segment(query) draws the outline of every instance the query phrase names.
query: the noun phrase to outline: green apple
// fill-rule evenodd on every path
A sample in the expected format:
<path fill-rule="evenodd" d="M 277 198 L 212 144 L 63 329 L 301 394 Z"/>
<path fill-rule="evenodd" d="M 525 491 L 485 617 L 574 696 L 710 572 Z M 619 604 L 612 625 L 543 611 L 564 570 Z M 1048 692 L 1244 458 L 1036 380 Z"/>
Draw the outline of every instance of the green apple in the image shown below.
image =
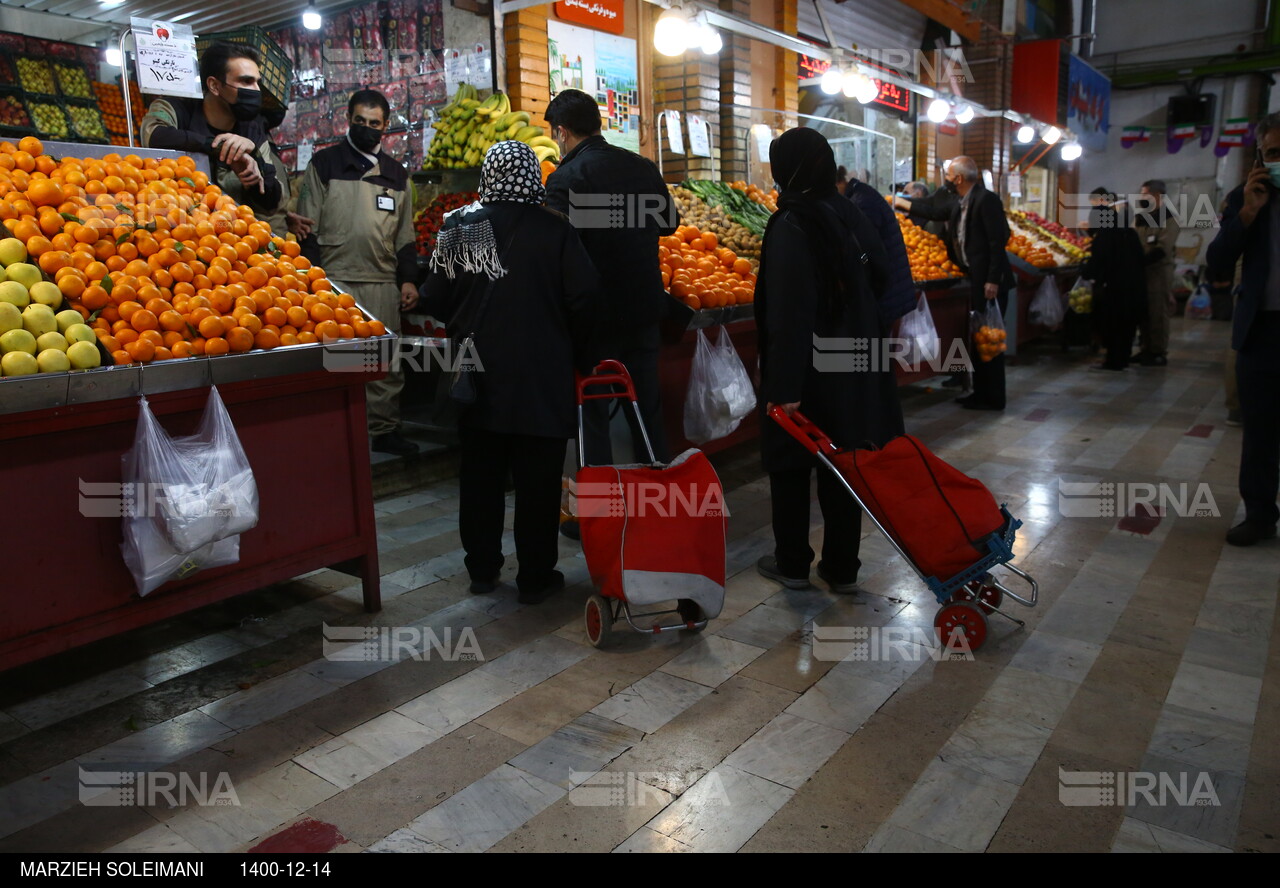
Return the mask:
<path fill-rule="evenodd" d="M 75 325 L 83 325 L 83 318 L 78 311 L 67 309 L 57 313 L 55 316 L 58 326 L 58 331 L 65 334 L 68 328 Z"/>
<path fill-rule="evenodd" d="M 40 271 L 35 265 L 19 262 L 6 267 L 8 280 L 17 282 L 29 289 L 37 283 L 42 282 L 42 275 Z"/>
<path fill-rule="evenodd" d="M 41 373 L 62 372 L 71 369 L 71 364 L 65 352 L 56 348 L 49 348 L 40 351 L 36 358 L 39 369 Z"/>
<path fill-rule="evenodd" d="M 0 301 L 0 334 L 6 333 L 11 330 L 22 329 L 22 320 L 20 308 L 8 302 Z"/>
<path fill-rule="evenodd" d="M 0 351 L 6 354 L 12 352 L 24 352 L 34 357 L 36 350 L 36 339 L 31 333 L 24 329 L 15 329 L 0 335 Z"/>
<path fill-rule="evenodd" d="M 96 343 L 97 337 L 92 328 L 82 323 L 76 323 L 61 331 L 70 345 L 76 342 L 83 342 Z"/>
<path fill-rule="evenodd" d="M 41 372 L 38 363 L 35 357 L 23 351 L 8 352 L 0 360 L 0 375 L 7 376 L 18 376 L 29 375 Z"/>
<path fill-rule="evenodd" d="M 27 288 L 17 281 L 5 281 L 0 283 L 0 303 L 5 303 L 13 305 L 20 309 L 25 307 L 29 304 L 30 300 Z"/>
<path fill-rule="evenodd" d="M 23 327 L 34 336 L 38 337 L 43 334 L 57 329 L 57 324 L 54 313 L 50 307 L 40 304 L 32 304 L 23 310 Z"/>
<path fill-rule="evenodd" d="M 21 240 L 12 237 L 0 240 L 0 264 L 7 266 L 17 263 L 25 262 L 27 258 L 27 253 L 25 245 Z"/>
<path fill-rule="evenodd" d="M 69 344 L 67 339 L 60 332 L 52 331 L 43 334 L 37 337 L 37 352 L 38 354 L 46 350 L 55 349 L 65 353 Z"/>
<path fill-rule="evenodd" d="M 76 369 L 86 369 L 100 367 L 101 357 L 98 349 L 94 343 L 86 341 L 78 341 L 71 344 L 66 353 L 68 359 L 72 367 Z"/>
<path fill-rule="evenodd" d="M 61 304 L 64 298 L 58 286 L 51 282 L 41 280 L 29 287 L 29 295 L 32 301 L 55 308 Z"/>

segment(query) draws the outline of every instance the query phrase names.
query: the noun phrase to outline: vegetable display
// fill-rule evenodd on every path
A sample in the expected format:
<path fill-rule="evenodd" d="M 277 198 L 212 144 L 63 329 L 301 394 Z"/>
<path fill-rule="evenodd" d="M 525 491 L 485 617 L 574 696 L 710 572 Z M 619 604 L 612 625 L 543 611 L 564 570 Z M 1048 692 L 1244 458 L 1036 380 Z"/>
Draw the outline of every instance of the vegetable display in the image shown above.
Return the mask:
<path fill-rule="evenodd" d="M 716 235 L 720 244 L 733 251 L 740 257 L 751 260 L 754 268 L 759 262 L 762 242 L 761 238 L 733 220 L 721 209 L 708 205 L 692 192 L 680 186 L 669 186 L 670 194 L 675 201 L 683 223 L 703 231 L 711 231 Z"/>
<path fill-rule="evenodd" d="M 749 233 L 762 238 L 771 213 L 770 209 L 729 184 L 704 180 L 691 180 L 682 183 L 683 187 L 711 206 L 721 208 L 731 220 L 743 226 Z"/>

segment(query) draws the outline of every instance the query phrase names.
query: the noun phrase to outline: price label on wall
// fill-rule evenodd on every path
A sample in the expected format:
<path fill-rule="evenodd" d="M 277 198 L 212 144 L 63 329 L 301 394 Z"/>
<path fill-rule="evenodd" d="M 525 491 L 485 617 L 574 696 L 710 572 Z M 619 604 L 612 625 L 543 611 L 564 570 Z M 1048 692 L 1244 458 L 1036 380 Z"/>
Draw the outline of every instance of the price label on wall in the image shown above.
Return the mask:
<path fill-rule="evenodd" d="M 711 156 L 709 124 L 703 119 L 695 115 L 689 115 L 688 121 L 690 152 L 695 156 L 706 157 Z"/>
<path fill-rule="evenodd" d="M 675 110 L 667 110 L 664 114 L 667 130 L 669 151 L 676 154 L 684 154 L 684 147 L 679 112 Z"/>
<path fill-rule="evenodd" d="M 314 152 L 314 143 L 308 140 L 304 140 L 298 144 L 297 151 L 296 172 L 302 172 L 306 170 L 310 163 Z"/>
<path fill-rule="evenodd" d="M 203 95 L 199 76 L 195 39 L 190 26 L 135 17 L 130 22 L 135 39 L 135 54 L 139 89 L 145 94 L 199 98 Z"/>

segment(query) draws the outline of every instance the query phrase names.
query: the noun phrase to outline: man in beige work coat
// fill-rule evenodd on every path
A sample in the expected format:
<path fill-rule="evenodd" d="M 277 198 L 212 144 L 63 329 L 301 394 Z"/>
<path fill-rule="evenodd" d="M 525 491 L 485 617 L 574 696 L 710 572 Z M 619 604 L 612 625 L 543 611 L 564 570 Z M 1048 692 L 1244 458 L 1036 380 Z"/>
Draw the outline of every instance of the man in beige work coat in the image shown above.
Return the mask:
<path fill-rule="evenodd" d="M 1166 185 L 1162 180 L 1149 180 L 1141 186 L 1142 199 L 1136 216 L 1135 225 L 1144 250 L 1147 293 L 1147 315 L 1140 328 L 1140 351 L 1131 359 L 1143 366 L 1167 366 L 1170 320 L 1173 312 L 1172 287 L 1175 263 L 1175 247 L 1180 231 L 1176 218 L 1169 212 L 1165 201 Z"/>
<path fill-rule="evenodd" d="M 303 240 L 303 255 L 324 268 L 329 277 L 393 332 L 399 329 L 399 312 L 413 308 L 418 300 L 416 252 L 412 213 L 412 191 L 406 167 L 377 148 L 391 111 L 384 95 L 372 90 L 359 90 L 349 99 L 349 131 L 344 141 L 314 154 L 304 177 L 296 213 L 313 222 L 311 233 Z M 404 376 L 393 361 L 392 373 L 367 387 L 368 422 L 373 450 L 405 456 L 417 455 L 418 447 L 401 434 L 399 399 Z"/>

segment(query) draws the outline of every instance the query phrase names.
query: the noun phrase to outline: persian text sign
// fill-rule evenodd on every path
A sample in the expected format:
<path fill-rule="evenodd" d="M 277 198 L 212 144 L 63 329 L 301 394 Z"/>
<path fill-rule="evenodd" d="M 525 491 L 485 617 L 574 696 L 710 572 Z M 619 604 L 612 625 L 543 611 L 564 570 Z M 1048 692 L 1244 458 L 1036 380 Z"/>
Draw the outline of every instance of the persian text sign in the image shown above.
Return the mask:
<path fill-rule="evenodd" d="M 131 23 L 135 39 L 135 54 L 139 86 L 142 93 L 146 94 L 200 98 L 203 94 L 198 72 L 198 66 L 194 35 L 190 26 L 133 17 Z"/>
<path fill-rule="evenodd" d="M 622 34 L 624 29 L 623 0 L 557 0 L 554 7 L 555 13 L 560 19 L 615 34 Z"/>

